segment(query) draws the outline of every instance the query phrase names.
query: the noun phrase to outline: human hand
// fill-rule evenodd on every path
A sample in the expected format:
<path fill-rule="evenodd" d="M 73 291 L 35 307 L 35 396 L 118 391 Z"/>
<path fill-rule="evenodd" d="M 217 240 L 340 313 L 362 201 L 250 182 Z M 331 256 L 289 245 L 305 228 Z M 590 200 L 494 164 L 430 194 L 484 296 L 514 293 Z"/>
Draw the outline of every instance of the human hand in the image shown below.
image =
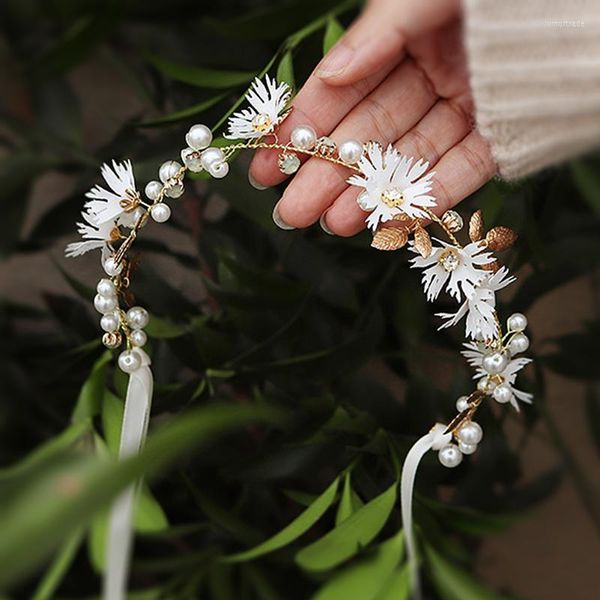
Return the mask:
<path fill-rule="evenodd" d="M 432 193 L 437 201 L 436 211 L 439 215 L 475 191 L 495 175 L 496 168 L 487 143 L 473 126 L 473 109 L 461 36 L 460 0 L 440 0 L 433 2 L 418 0 L 370 0 L 364 12 L 318 65 L 294 100 L 294 110 L 281 126 L 279 139 L 288 139 L 293 128 L 301 124 L 311 125 L 319 136 L 328 135 L 339 144 L 347 139 L 376 140 L 385 145 L 391 143 L 403 154 L 427 160 L 436 171 Z M 319 220 L 326 231 L 341 236 L 353 236 L 365 227 L 365 214 L 355 202 L 359 189 L 347 185 L 348 170 L 312 157 L 296 173 L 274 211 L 274 221 L 282 228 L 306 227 Z M 277 168 L 277 157 L 269 150 L 258 150 L 253 158 L 249 176 L 257 185 L 272 186 L 287 178 Z"/>

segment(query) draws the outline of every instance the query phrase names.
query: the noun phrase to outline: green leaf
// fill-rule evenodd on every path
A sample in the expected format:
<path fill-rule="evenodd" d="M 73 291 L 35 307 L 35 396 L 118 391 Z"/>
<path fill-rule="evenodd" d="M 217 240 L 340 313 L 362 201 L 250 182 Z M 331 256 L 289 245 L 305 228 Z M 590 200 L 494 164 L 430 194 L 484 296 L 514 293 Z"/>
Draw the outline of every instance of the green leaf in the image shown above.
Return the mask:
<path fill-rule="evenodd" d="M 335 498 L 340 478 L 336 478 L 330 486 L 306 509 L 288 525 L 282 530 L 267 540 L 255 547 L 246 551 L 225 557 L 223 560 L 227 562 L 241 562 L 251 560 L 263 555 L 279 549 L 289 544 L 302 535 L 316 523 L 331 505 Z"/>
<path fill-rule="evenodd" d="M 340 524 L 352 515 L 357 509 L 355 502 L 355 495 L 351 486 L 351 476 L 350 472 L 347 472 L 344 478 L 344 484 L 341 498 L 336 515 L 336 519 L 335 523 L 337 527 Z"/>
<path fill-rule="evenodd" d="M 323 55 L 327 54 L 332 47 L 334 46 L 344 33 L 344 28 L 334 16 L 329 16 L 326 27 L 323 40 Z"/>
<path fill-rule="evenodd" d="M 410 596 L 410 572 L 407 565 L 401 569 L 394 572 L 386 582 L 384 587 L 378 595 L 377 594 L 376 600 L 409 600 Z"/>
<path fill-rule="evenodd" d="M 379 598 L 379 594 L 385 587 L 401 559 L 403 552 L 403 535 L 401 531 L 393 537 L 379 545 L 370 555 L 360 562 L 347 567 L 336 575 L 313 596 L 313 600 L 374 600 Z M 402 600 L 400 595 L 396 600 Z"/>
<path fill-rule="evenodd" d="M 150 320 L 145 330 L 150 338 L 161 339 L 173 339 L 184 335 L 186 332 L 185 328 L 169 319 L 156 316 L 157 315 L 150 315 Z"/>
<path fill-rule="evenodd" d="M 287 83 L 292 89 L 295 89 L 295 78 L 294 73 L 293 58 L 291 50 L 284 53 L 278 65 L 277 70 L 277 74 L 276 76 L 278 81 Z"/>
<path fill-rule="evenodd" d="M 155 127 L 174 123 L 185 120 L 202 113 L 216 105 L 226 97 L 226 94 L 220 94 L 188 107 L 163 116 L 143 121 L 137 124 L 138 127 Z"/>
<path fill-rule="evenodd" d="M 61 433 L 35 449 L 22 460 L 13 466 L 0 470 L 0 484 L 3 484 L 12 479 L 20 478 L 25 479 L 34 477 L 35 473 L 42 472 L 53 461 L 58 457 L 73 447 L 85 436 L 91 431 L 91 424 L 90 420 L 81 420 L 70 426 Z"/>
<path fill-rule="evenodd" d="M 509 597 L 495 592 L 487 588 L 474 579 L 470 574 L 456 567 L 447 561 L 430 546 L 426 544 L 425 549 L 425 553 L 427 561 L 427 569 L 430 574 L 432 582 L 441 600 L 509 600 Z"/>
<path fill-rule="evenodd" d="M 83 537 L 81 530 L 78 530 L 67 539 L 61 547 L 56 556 L 40 581 L 32 597 L 32 600 L 49 600 L 56 597 L 55 592 L 66 574 L 74 559 Z"/>
<path fill-rule="evenodd" d="M 93 457 L 75 457 L 68 463 L 47 471 L 33 481 L 11 502 L 5 505 L 0 515 L 0 565 L 0 586 L 8 586 L 33 568 L 63 540 L 78 528 L 88 525 L 95 512 L 103 508 L 123 489 L 141 476 L 155 474 L 193 447 L 205 445 L 219 436 L 251 423 L 282 421 L 281 413 L 262 406 L 216 405 L 182 414 L 151 436 L 141 454 L 117 463 Z"/>
<path fill-rule="evenodd" d="M 581 197 L 596 214 L 600 214 L 600 177 L 597 171 L 593 169 L 583 161 L 579 160 L 571 162 L 570 167 L 573 180 L 581 194 Z"/>
<path fill-rule="evenodd" d="M 94 417 L 100 412 L 105 388 L 105 381 L 107 366 L 112 358 L 112 353 L 107 349 L 97 360 L 94 364 L 91 372 L 81 389 L 78 399 L 72 414 L 72 418 L 73 422 L 77 422 Z"/>
<path fill-rule="evenodd" d="M 296 563 L 307 571 L 322 571 L 330 569 L 349 559 L 370 543 L 381 530 L 387 521 L 395 502 L 397 493 L 397 482 L 393 483 L 387 490 L 369 502 L 355 513 L 319 540 L 301 550 L 296 556 Z"/>
<path fill-rule="evenodd" d="M 212 69 L 180 64 L 162 58 L 154 54 L 150 53 L 146 55 L 146 60 L 164 75 L 174 80 L 191 85 L 204 88 L 223 89 L 239 86 L 246 83 L 255 77 L 257 73 L 253 71 L 231 71 Z"/>

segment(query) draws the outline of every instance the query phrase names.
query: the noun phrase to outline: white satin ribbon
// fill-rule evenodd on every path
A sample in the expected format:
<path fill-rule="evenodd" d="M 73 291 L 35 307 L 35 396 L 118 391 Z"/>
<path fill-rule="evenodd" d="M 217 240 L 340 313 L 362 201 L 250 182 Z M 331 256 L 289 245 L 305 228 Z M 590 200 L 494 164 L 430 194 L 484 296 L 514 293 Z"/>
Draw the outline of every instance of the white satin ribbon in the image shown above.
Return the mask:
<path fill-rule="evenodd" d="M 421 460 L 430 449 L 438 450 L 452 439 L 452 433 L 443 434 L 447 425 L 436 424 L 429 433 L 419 439 L 410 449 L 405 459 L 402 470 L 400 487 L 401 503 L 401 510 L 411 582 L 412 596 L 413 600 L 420 600 L 422 596 L 418 560 L 414 538 L 412 513 L 415 477 Z"/>
<path fill-rule="evenodd" d="M 123 600 L 126 596 L 127 583 L 133 534 L 132 521 L 137 490 L 140 482 L 137 482 L 126 489 L 115 501 L 112 506 L 109 519 L 106 549 L 106 568 L 103 585 L 103 600 Z M 147 433 L 153 389 L 153 376 L 149 367 L 151 360 L 142 349 L 135 349 L 142 356 L 142 366 L 131 374 L 129 378 L 120 439 L 119 460 L 137 454 L 143 446 Z"/>

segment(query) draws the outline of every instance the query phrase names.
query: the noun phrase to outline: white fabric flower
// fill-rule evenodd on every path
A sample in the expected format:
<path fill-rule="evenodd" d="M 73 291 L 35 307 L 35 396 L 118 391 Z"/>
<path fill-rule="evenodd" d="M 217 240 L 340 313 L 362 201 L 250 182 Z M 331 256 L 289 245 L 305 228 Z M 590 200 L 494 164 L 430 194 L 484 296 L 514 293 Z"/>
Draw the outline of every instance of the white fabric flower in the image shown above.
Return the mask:
<path fill-rule="evenodd" d="M 421 209 L 435 206 L 435 198 L 427 193 L 431 190 L 433 171 L 422 177 L 430 164 L 420 159 L 413 164 L 414 158 L 402 155 L 389 144 L 385 151 L 377 144 L 369 144 L 366 153 L 361 158 L 357 165 L 362 175 L 353 175 L 347 180 L 349 184 L 363 187 L 365 191 L 360 201 L 360 207 L 372 213 L 366 219 L 368 227 L 375 230 L 380 222 L 385 222 L 402 213 L 411 218 L 427 217 L 427 213 Z"/>
<path fill-rule="evenodd" d="M 489 340 L 498 336 L 498 327 L 495 317 L 495 309 L 496 303 L 495 292 L 511 284 L 517 279 L 513 276 L 509 276 L 509 270 L 503 267 L 493 274 L 487 274 L 474 289 L 472 295 L 465 300 L 456 313 L 439 313 L 435 315 L 447 320 L 438 329 L 442 329 L 456 325 L 466 314 L 465 329 L 465 337 L 474 339 L 480 336 L 484 339 Z"/>
<path fill-rule="evenodd" d="M 111 240 L 111 234 L 116 225 L 115 221 L 110 221 L 97 225 L 93 219 L 92 215 L 86 211 L 82 211 L 82 216 L 86 223 L 81 222 L 77 223 L 77 231 L 82 237 L 84 241 L 69 243 L 65 250 L 66 257 L 76 257 L 84 254 L 91 250 L 99 248 L 103 249 Z"/>
<path fill-rule="evenodd" d="M 532 394 L 525 392 L 514 387 L 518 372 L 533 360 L 529 358 L 516 358 L 510 360 L 505 368 L 498 376 L 502 381 L 502 383 L 508 386 L 514 397 L 511 401 L 511 405 L 519 412 L 518 400 L 530 404 L 533 398 Z M 473 378 L 478 379 L 489 376 L 482 366 L 482 361 L 485 354 L 484 347 L 480 347 L 476 342 L 470 342 L 463 345 L 466 349 L 460 352 L 467 358 L 469 365 L 475 368 L 476 372 Z"/>
<path fill-rule="evenodd" d="M 463 248 L 435 239 L 441 246 L 433 247 L 431 254 L 427 257 L 418 256 L 410 260 L 412 268 L 424 268 L 422 282 L 429 302 L 435 300 L 445 285 L 448 293 L 458 301 L 462 299 L 463 293 L 466 298 L 472 298 L 475 288 L 486 276 L 487 272 L 481 269 L 482 266 L 492 263 L 495 259 L 490 252 L 485 252 L 485 245 L 481 242 L 472 242 Z M 417 254 L 414 243 L 410 243 L 409 249 Z"/>
<path fill-rule="evenodd" d="M 272 133 L 280 121 L 280 117 L 287 105 L 291 96 L 291 88 L 284 82 L 280 83 L 266 75 L 264 82 L 256 77 L 245 97 L 251 107 L 235 113 L 228 119 L 228 132 L 223 136 L 228 139 L 251 139 L 260 138 Z"/>
<path fill-rule="evenodd" d="M 95 224 L 99 225 L 120 219 L 120 224 L 130 225 L 131 217 L 127 205 L 128 201 L 135 202 L 136 197 L 139 201 L 139 194 L 136 190 L 132 166 L 129 160 L 119 163 L 113 160 L 112 168 L 106 163 L 102 165 L 101 172 L 106 183 L 110 189 L 96 185 L 90 191 L 86 193 L 86 197 L 91 199 L 84 206 L 85 210 L 89 212 Z"/>

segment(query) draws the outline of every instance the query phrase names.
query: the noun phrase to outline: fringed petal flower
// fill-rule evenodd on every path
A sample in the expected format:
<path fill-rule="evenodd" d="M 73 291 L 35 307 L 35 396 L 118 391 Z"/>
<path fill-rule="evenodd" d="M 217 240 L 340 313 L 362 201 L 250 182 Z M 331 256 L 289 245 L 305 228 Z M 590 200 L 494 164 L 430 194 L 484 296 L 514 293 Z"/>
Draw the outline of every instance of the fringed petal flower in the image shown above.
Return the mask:
<path fill-rule="evenodd" d="M 280 83 L 266 75 L 264 82 L 256 77 L 245 97 L 251 107 L 234 113 L 228 120 L 228 132 L 223 136 L 228 139 L 253 139 L 260 138 L 273 133 L 282 119 L 282 114 L 291 98 L 291 88 L 284 82 Z"/>
<path fill-rule="evenodd" d="M 364 188 L 364 192 L 359 195 L 359 204 L 362 209 L 371 213 L 366 220 L 368 227 L 375 230 L 380 223 L 389 221 L 397 215 L 403 214 L 410 218 L 423 218 L 428 215 L 423 209 L 435 206 L 435 199 L 427 193 L 431 191 L 433 172 L 423 175 L 430 164 L 422 159 L 414 162 L 414 158 L 402 155 L 390 145 L 384 150 L 377 144 L 369 144 L 366 152 L 361 158 L 357 165 L 361 173 L 352 176 L 347 180 L 349 184 Z"/>

